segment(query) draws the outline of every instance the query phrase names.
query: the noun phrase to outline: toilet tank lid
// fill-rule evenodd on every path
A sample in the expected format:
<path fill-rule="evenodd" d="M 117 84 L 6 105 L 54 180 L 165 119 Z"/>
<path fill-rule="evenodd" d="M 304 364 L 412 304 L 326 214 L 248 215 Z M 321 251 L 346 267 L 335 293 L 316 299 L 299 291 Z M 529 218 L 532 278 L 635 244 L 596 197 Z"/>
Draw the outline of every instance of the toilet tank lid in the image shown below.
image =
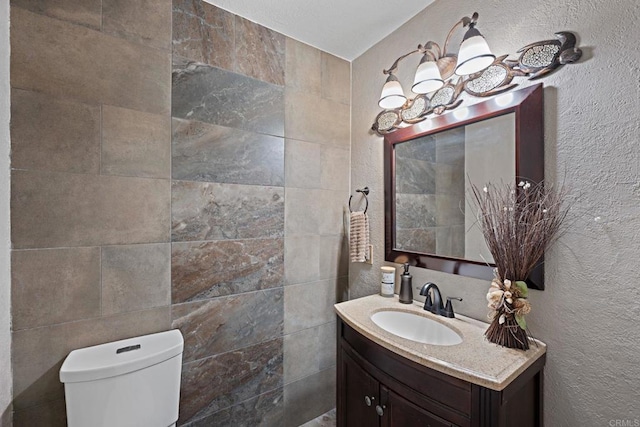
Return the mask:
<path fill-rule="evenodd" d="M 164 332 L 137 337 L 74 350 L 66 358 L 60 370 L 60 381 L 64 383 L 71 383 L 98 380 L 125 374 L 149 367 L 167 360 L 182 353 L 184 344 L 182 335 L 178 329 Z"/>

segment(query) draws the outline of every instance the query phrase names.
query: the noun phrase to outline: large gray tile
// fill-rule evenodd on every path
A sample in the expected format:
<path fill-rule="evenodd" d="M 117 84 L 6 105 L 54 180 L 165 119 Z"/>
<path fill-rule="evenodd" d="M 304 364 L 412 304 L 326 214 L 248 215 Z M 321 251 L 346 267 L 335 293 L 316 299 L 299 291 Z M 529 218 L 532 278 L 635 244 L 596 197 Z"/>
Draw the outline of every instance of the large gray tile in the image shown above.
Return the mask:
<path fill-rule="evenodd" d="M 284 96 L 282 87 L 250 78 L 245 76 L 180 58 L 174 55 L 172 95 L 172 117 L 194 120 L 278 136 L 284 136 Z"/>
<path fill-rule="evenodd" d="M 465 225 L 456 225 L 452 226 L 436 227 L 436 250 L 438 255 L 456 257 L 461 258 L 465 257 Z"/>
<path fill-rule="evenodd" d="M 433 227 L 438 224 L 437 219 L 439 218 L 437 214 L 437 196 L 433 195 L 413 194 L 396 193 L 396 229 L 414 229 L 418 228 L 423 229 Z"/>
<path fill-rule="evenodd" d="M 351 64 L 347 61 L 322 51 L 322 97 L 344 104 L 349 105 L 351 96 Z"/>
<path fill-rule="evenodd" d="M 13 332 L 12 343 L 14 409 L 18 411 L 43 402 L 63 398 L 63 386 L 59 379 L 59 370 L 65 357 L 71 350 L 127 338 L 168 330 L 171 322 L 169 307 L 75 322 Z"/>
<path fill-rule="evenodd" d="M 12 324 L 13 331 L 100 316 L 100 301 L 101 297 L 100 280 L 100 248 L 72 248 L 67 249 L 33 250 L 24 251 L 14 250 L 12 254 L 12 293 Z"/>
<path fill-rule="evenodd" d="M 267 342 L 218 355 L 183 365 L 181 388 L 180 423 L 198 419 L 212 414 L 224 409 L 282 386 L 282 368 L 283 350 L 282 337 Z M 281 404 L 269 405 L 265 402 L 255 402 L 260 405 L 264 404 L 278 410 Z M 280 396 L 276 395 L 270 397 L 280 400 Z M 253 405 L 249 404 L 246 409 L 250 410 Z M 239 408 L 242 413 L 243 408 Z"/>
<path fill-rule="evenodd" d="M 236 72 L 264 81 L 279 85 L 285 85 L 285 36 L 261 25 L 250 21 L 239 16 L 235 16 L 235 48 Z"/>
<path fill-rule="evenodd" d="M 50 16 L 62 20 L 72 22 L 97 29 L 101 28 L 101 10 L 102 0 L 11 0 L 12 14 L 15 7 L 23 8 L 39 14 Z"/>
<path fill-rule="evenodd" d="M 172 119 L 172 173 L 174 179 L 197 181 L 280 186 L 284 186 L 284 138 L 213 125 L 202 122 Z"/>
<path fill-rule="evenodd" d="M 304 330 L 288 335 L 284 335 L 284 383 L 287 384 L 330 368 L 336 365 L 336 322 L 331 322 L 326 324 Z"/>
<path fill-rule="evenodd" d="M 287 87 L 302 91 L 308 93 L 319 95 L 321 94 L 321 50 L 291 38 L 287 37 L 285 42 L 286 50 L 286 63 L 285 78 Z"/>
<path fill-rule="evenodd" d="M 330 146 L 323 146 L 321 157 L 321 187 L 324 189 L 342 191 L 346 194 L 349 190 L 350 178 L 350 153 L 348 149 L 337 148 Z"/>
<path fill-rule="evenodd" d="M 270 187 L 179 181 L 174 181 L 172 185 L 172 241 L 185 241 L 284 237 L 284 189 L 280 187 Z"/>
<path fill-rule="evenodd" d="M 284 240 L 280 239 L 259 239 L 205 242 L 172 243 L 172 300 L 174 304 L 239 293 L 282 286 L 284 281 Z"/>
<path fill-rule="evenodd" d="M 287 237 L 285 240 L 285 281 L 286 285 L 315 281 L 319 280 L 319 261 L 320 257 L 319 248 L 319 235 L 309 235 L 307 236 L 301 236 Z"/>
<path fill-rule="evenodd" d="M 336 404 L 336 372 L 335 368 L 331 368 L 300 380 L 285 386 L 284 391 L 285 417 L 284 427 L 297 427 L 334 408 Z"/>
<path fill-rule="evenodd" d="M 458 127 L 444 132 L 438 133 L 435 138 L 436 140 L 436 162 L 453 165 L 464 168 L 465 148 L 465 127 Z"/>
<path fill-rule="evenodd" d="M 103 32 L 125 38 L 157 48 L 169 49 L 171 45 L 172 23 L 172 0 L 139 0 L 135 1 L 123 0 L 102 0 Z"/>
<path fill-rule="evenodd" d="M 54 95 L 65 95 L 89 102 L 102 103 L 155 113 L 167 113 L 170 109 L 170 54 L 166 51 L 152 49 L 90 29 L 29 12 L 19 8 L 13 8 L 11 19 L 11 83 L 14 88 L 29 89 Z"/>
<path fill-rule="evenodd" d="M 398 144 L 394 145 L 394 151 L 396 158 L 406 158 L 431 162 L 436 162 L 436 139 L 435 135 L 428 135 Z"/>
<path fill-rule="evenodd" d="M 234 71 L 235 48 L 234 15 L 224 10 L 206 2 L 197 0 L 173 0 L 173 53 L 191 60 L 231 71 Z"/>
<path fill-rule="evenodd" d="M 269 340 L 282 335 L 284 303 L 283 287 L 269 290 L 253 292 L 201 301 L 176 305 L 172 306 L 173 327 L 181 329 L 185 342 L 183 357 L 184 362 L 195 360 Z"/>
<path fill-rule="evenodd" d="M 320 236 L 319 245 L 319 279 L 325 279 L 348 276 L 349 272 L 349 252 L 348 241 L 346 235 L 338 235 L 334 236 Z"/>
<path fill-rule="evenodd" d="M 348 228 L 347 221 L 349 210 L 348 211 L 349 194 L 348 190 L 337 191 L 333 190 L 323 190 L 318 193 L 321 200 L 322 211 L 319 222 L 319 234 L 324 235 L 336 235 L 345 233 Z M 357 198 L 362 196 L 358 194 L 354 198 L 353 207 L 360 206 L 364 209 L 365 203 L 358 205 Z"/>
<path fill-rule="evenodd" d="M 436 164 L 430 162 L 401 157 L 396 159 L 396 190 L 398 193 L 421 194 L 436 194 Z"/>
<path fill-rule="evenodd" d="M 332 306 L 336 303 L 336 289 L 340 287 L 338 281 L 346 281 L 347 277 L 338 279 L 331 279 L 297 285 L 288 286 L 284 288 L 284 305 L 285 309 L 284 322 L 284 333 L 289 334 L 299 331 L 331 322 L 335 319 L 335 314 Z"/>
<path fill-rule="evenodd" d="M 455 196 L 441 195 L 436 195 L 436 222 L 438 226 L 465 225 L 465 203 L 464 194 Z"/>
<path fill-rule="evenodd" d="M 438 254 L 446 256 L 447 252 L 436 251 L 436 230 L 441 227 L 427 227 L 429 228 L 417 229 L 397 229 L 395 247 L 402 250 L 432 254 L 438 253 Z"/>
<path fill-rule="evenodd" d="M 323 172 L 322 167 L 322 150 L 323 146 L 319 144 L 287 139 L 285 151 L 285 175 L 287 188 L 321 188 Z"/>
<path fill-rule="evenodd" d="M 105 174 L 157 178 L 169 178 L 171 167 L 171 122 L 168 116 L 158 115 L 105 105 L 103 109 L 101 172 Z"/>
<path fill-rule="evenodd" d="M 301 427 L 335 427 L 337 422 L 336 408 L 334 408 L 326 413 L 321 415 L 314 419 L 300 426 Z"/>
<path fill-rule="evenodd" d="M 100 106 L 80 103 L 70 99 L 53 97 L 45 94 L 15 89 L 11 93 L 11 168 L 56 171 L 78 173 L 98 173 L 100 166 Z"/>
<path fill-rule="evenodd" d="M 317 190 L 294 188 L 287 188 L 285 200 L 285 232 L 287 237 L 291 237 L 309 235 L 315 235 L 319 233 L 320 223 L 320 218 L 324 215 L 324 211 L 323 201 L 321 197 L 321 192 Z"/>
<path fill-rule="evenodd" d="M 102 306 L 103 314 L 107 315 L 142 310 L 156 307 L 169 306 L 171 302 L 171 244 L 129 245 L 110 246 L 102 248 Z"/>
<path fill-rule="evenodd" d="M 447 164 L 435 164 L 436 178 L 436 194 L 440 195 L 441 194 L 456 195 L 462 197 L 464 197 L 466 189 L 465 190 L 466 177 L 464 168 Z"/>
<path fill-rule="evenodd" d="M 169 238 L 170 210 L 170 186 L 168 180 L 162 180 L 22 171 L 13 171 L 11 201 L 12 241 L 15 248 L 38 248 L 72 246 L 87 246 L 136 243 L 167 242 Z"/>
<path fill-rule="evenodd" d="M 263 394 L 199 419 L 185 424 L 186 427 L 209 427 L 213 426 L 220 427 L 282 427 L 284 420 L 284 412 L 283 389 L 280 388 L 275 390 L 267 392 Z"/>
<path fill-rule="evenodd" d="M 316 95 L 308 94 L 287 88 L 285 92 L 285 103 L 286 107 L 285 118 L 285 134 L 287 138 L 338 146 L 347 149 L 350 144 L 350 109 L 348 105 L 321 98 Z"/>
<path fill-rule="evenodd" d="M 67 427 L 66 408 L 65 399 L 57 399 L 52 401 L 46 402 L 36 406 L 29 407 L 25 409 L 16 411 L 13 415 L 13 427 L 33 427 L 37 426 L 56 427 Z"/>

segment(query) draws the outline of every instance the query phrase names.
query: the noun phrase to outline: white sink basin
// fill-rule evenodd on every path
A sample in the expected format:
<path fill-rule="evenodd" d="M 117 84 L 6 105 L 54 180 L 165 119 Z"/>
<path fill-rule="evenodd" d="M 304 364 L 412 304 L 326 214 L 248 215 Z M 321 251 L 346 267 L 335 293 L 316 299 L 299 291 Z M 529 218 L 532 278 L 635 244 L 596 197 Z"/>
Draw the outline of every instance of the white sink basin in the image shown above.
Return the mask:
<path fill-rule="evenodd" d="M 462 337 L 450 328 L 436 321 L 412 313 L 396 311 L 381 311 L 371 315 L 371 320 L 377 325 L 388 332 L 403 338 L 422 343 L 434 345 L 449 346 L 462 343 Z"/>

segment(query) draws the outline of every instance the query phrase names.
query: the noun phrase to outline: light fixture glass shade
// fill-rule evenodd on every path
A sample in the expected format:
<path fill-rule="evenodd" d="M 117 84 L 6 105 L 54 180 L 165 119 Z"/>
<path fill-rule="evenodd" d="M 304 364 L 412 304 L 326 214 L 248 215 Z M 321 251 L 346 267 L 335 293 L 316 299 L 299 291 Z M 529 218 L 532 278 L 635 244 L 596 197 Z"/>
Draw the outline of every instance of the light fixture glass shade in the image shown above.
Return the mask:
<path fill-rule="evenodd" d="M 436 62 L 429 60 L 425 55 L 420 64 L 416 72 L 412 89 L 413 92 L 419 94 L 424 94 L 432 92 L 441 88 L 444 84 L 443 80 Z"/>
<path fill-rule="evenodd" d="M 398 108 L 404 105 L 406 101 L 403 90 L 399 82 L 396 77 L 390 74 L 385 83 L 383 87 L 380 99 L 378 104 L 381 108 L 386 109 L 393 109 Z"/>
<path fill-rule="evenodd" d="M 455 73 L 460 76 L 466 76 L 483 70 L 493 63 L 496 56 L 492 54 L 486 41 L 477 29 L 472 27 L 466 33 L 463 41 L 460 46 Z"/>

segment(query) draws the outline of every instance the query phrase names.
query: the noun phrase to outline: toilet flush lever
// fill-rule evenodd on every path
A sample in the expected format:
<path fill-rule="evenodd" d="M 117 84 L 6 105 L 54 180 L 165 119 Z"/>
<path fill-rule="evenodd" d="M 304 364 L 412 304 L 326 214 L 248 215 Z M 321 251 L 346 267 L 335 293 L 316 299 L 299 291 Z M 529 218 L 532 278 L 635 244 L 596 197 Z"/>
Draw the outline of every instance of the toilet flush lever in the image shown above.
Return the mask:
<path fill-rule="evenodd" d="M 137 350 L 141 348 L 141 345 L 139 344 L 135 344 L 137 345 L 133 345 L 125 347 L 120 348 L 116 350 L 117 355 L 118 354 L 131 351 Z"/>

